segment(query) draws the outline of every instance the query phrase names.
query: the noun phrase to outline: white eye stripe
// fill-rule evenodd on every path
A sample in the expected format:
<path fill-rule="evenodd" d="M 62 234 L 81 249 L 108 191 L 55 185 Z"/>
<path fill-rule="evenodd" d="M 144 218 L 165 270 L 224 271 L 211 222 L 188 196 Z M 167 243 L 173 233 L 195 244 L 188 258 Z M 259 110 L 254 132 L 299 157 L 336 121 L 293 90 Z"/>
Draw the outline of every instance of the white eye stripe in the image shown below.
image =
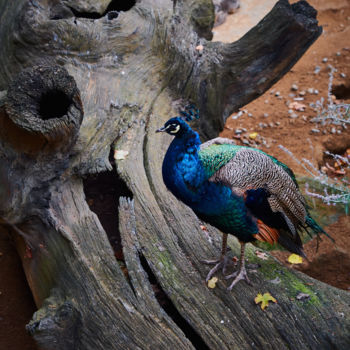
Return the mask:
<path fill-rule="evenodd" d="M 180 129 L 180 125 L 176 125 L 176 128 L 174 130 L 170 130 L 169 133 L 173 134 L 177 133 Z"/>

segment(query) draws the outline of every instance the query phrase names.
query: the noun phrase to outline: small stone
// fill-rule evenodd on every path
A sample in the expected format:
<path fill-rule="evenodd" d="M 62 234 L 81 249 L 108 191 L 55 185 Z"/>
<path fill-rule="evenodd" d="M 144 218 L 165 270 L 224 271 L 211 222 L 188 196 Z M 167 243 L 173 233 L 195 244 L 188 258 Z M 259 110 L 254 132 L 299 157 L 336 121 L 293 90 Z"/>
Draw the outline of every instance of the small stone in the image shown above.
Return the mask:
<path fill-rule="evenodd" d="M 276 97 L 280 100 L 284 99 L 283 98 L 283 97 L 284 96 L 280 95 Z"/>
<path fill-rule="evenodd" d="M 247 139 L 243 139 L 242 142 L 243 144 L 248 145 L 250 144 L 248 140 Z"/>
<path fill-rule="evenodd" d="M 297 117 L 299 116 L 295 113 L 293 113 L 288 116 L 293 119 L 299 118 Z"/>
<path fill-rule="evenodd" d="M 340 57 L 338 56 L 341 56 L 341 52 L 338 52 L 337 51 L 336 56 Z"/>
<path fill-rule="evenodd" d="M 296 101 L 303 101 L 304 99 L 304 97 L 297 97 L 292 100 Z"/>
<path fill-rule="evenodd" d="M 325 56 L 322 60 L 323 64 L 324 63 L 328 62 L 328 58 L 326 57 Z"/>
<path fill-rule="evenodd" d="M 248 113 L 248 117 L 253 117 L 252 113 Z"/>
<path fill-rule="evenodd" d="M 266 118 L 270 115 L 268 113 L 264 113 L 263 116 L 264 117 Z"/>
<path fill-rule="evenodd" d="M 240 129 L 236 129 L 235 132 L 235 134 L 241 134 L 243 131 Z"/>
<path fill-rule="evenodd" d="M 275 96 L 279 96 L 280 94 L 280 92 L 278 91 L 276 91 Z"/>
<path fill-rule="evenodd" d="M 341 134 L 343 132 L 341 130 L 337 130 L 337 134 Z"/>
<path fill-rule="evenodd" d="M 312 88 L 308 88 L 307 91 L 307 93 L 312 94 L 314 94 L 314 89 Z"/>
<path fill-rule="evenodd" d="M 331 133 L 334 134 L 337 132 L 336 128 L 334 127 L 331 128 Z"/>
<path fill-rule="evenodd" d="M 311 128 L 311 132 L 316 133 L 320 133 L 320 130 L 315 128 L 313 128 L 312 130 Z"/>
<path fill-rule="evenodd" d="M 265 100 L 264 103 L 267 104 L 269 103 L 269 100 Z"/>
<path fill-rule="evenodd" d="M 316 66 L 314 70 L 314 74 L 319 74 L 321 70 L 321 67 L 320 66 Z"/>
<path fill-rule="evenodd" d="M 316 89 L 314 89 L 314 94 L 317 95 L 318 95 L 319 91 Z"/>
<path fill-rule="evenodd" d="M 340 73 L 340 75 L 342 78 L 346 78 L 346 74 L 344 73 Z"/>
<path fill-rule="evenodd" d="M 279 126 L 280 124 L 281 123 L 277 121 L 276 123 L 275 121 L 276 126 Z"/>
<path fill-rule="evenodd" d="M 307 93 L 303 90 L 299 92 L 299 96 L 305 96 L 306 94 Z"/>
<path fill-rule="evenodd" d="M 297 300 L 301 300 L 310 298 L 310 295 L 305 293 L 300 292 L 296 297 Z"/>
<path fill-rule="evenodd" d="M 274 127 L 274 123 L 270 122 L 268 125 L 271 127 Z"/>
<path fill-rule="evenodd" d="M 294 84 L 292 84 L 291 89 L 293 91 L 297 91 L 298 89 L 298 85 Z"/>
<path fill-rule="evenodd" d="M 288 96 L 292 98 L 294 98 L 296 96 L 295 93 L 289 93 L 289 95 Z"/>
<path fill-rule="evenodd" d="M 302 115 L 302 118 L 306 123 L 308 119 L 307 118 L 305 115 Z"/>

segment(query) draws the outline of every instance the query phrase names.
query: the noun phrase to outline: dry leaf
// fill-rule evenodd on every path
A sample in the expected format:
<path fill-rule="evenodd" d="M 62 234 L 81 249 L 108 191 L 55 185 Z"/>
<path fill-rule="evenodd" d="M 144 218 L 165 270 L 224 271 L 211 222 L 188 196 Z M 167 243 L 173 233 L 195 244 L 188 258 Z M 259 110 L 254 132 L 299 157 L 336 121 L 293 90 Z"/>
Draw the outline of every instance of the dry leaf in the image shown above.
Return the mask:
<path fill-rule="evenodd" d="M 208 287 L 213 289 L 214 288 L 216 287 L 216 283 L 218 282 L 218 278 L 216 277 L 211 278 L 208 282 Z"/>
<path fill-rule="evenodd" d="M 292 254 L 288 257 L 287 261 L 292 264 L 299 264 L 303 263 L 303 258 L 300 256 L 296 254 Z"/>
<path fill-rule="evenodd" d="M 128 151 L 120 150 L 115 150 L 114 153 L 114 159 L 117 160 L 121 160 L 125 159 L 129 152 Z"/>
<path fill-rule="evenodd" d="M 306 105 L 298 102 L 291 102 L 288 107 L 289 109 L 293 109 L 297 111 L 305 111 Z"/>
<path fill-rule="evenodd" d="M 275 303 L 277 303 L 277 301 L 271 294 L 267 292 L 268 293 L 260 294 L 259 292 L 254 300 L 256 304 L 261 303 L 261 309 L 263 310 L 269 305 L 269 301 L 271 301 Z"/>
<path fill-rule="evenodd" d="M 260 251 L 255 251 L 256 256 L 262 259 L 262 260 L 266 260 L 268 259 L 268 255 L 264 252 Z"/>
<path fill-rule="evenodd" d="M 198 45 L 198 47 L 197 45 L 195 49 L 201 54 L 202 53 L 204 48 L 203 45 Z"/>
<path fill-rule="evenodd" d="M 254 140 L 258 135 L 258 133 L 256 132 L 252 132 L 254 133 L 249 134 L 249 138 Z"/>

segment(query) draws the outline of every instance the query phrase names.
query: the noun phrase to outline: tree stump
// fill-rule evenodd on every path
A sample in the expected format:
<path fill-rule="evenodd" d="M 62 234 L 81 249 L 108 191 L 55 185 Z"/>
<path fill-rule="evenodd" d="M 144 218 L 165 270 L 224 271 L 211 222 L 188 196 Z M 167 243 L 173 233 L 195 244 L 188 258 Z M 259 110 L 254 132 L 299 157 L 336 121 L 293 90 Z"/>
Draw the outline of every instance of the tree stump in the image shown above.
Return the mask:
<path fill-rule="evenodd" d="M 200 229 L 200 223 L 191 210 L 180 203 L 166 190 L 161 177 L 161 163 L 170 140 L 167 135 L 154 135 L 155 130 L 177 113 L 180 106 L 192 101 L 200 108 L 201 116 L 195 126 L 204 139 L 216 136 L 231 113 L 261 94 L 285 74 L 322 32 L 316 21 L 316 11 L 304 1 L 291 5 L 285 0 L 280 0 L 268 15 L 239 41 L 229 44 L 209 41 L 214 18 L 212 2 L 208 0 L 169 1 L 147 0 L 132 2 L 121 11 L 117 1 L 0 0 L 0 42 L 2 49 L 0 53 L 0 133 L 1 225 L 15 237 L 28 281 L 38 308 L 27 328 L 42 349 L 290 349 L 348 349 L 350 331 L 349 294 L 284 267 L 274 259 L 262 260 L 257 257 L 252 246 L 247 249 L 248 262 L 262 265 L 251 276 L 253 287 L 240 282 L 231 293 L 226 290 L 226 282 L 220 279 L 216 289 L 208 289 L 204 282 L 208 269 L 200 260 L 218 255 L 221 233 L 209 226 L 209 236 Z M 112 213 L 119 228 L 127 275 L 118 264 L 103 226 L 103 219 L 90 210 L 84 192 L 84 178 L 112 171 L 111 150 L 124 151 L 115 163 L 121 191 L 129 196 L 114 199 L 119 202 L 118 210 Z M 279 301 L 263 312 L 253 301 L 257 293 L 269 291 Z M 156 280 L 168 306 L 160 303 L 152 286 Z M 233 237 L 229 242 L 234 254 L 239 250 Z M 301 291 L 310 297 L 302 300 L 295 299 Z"/>

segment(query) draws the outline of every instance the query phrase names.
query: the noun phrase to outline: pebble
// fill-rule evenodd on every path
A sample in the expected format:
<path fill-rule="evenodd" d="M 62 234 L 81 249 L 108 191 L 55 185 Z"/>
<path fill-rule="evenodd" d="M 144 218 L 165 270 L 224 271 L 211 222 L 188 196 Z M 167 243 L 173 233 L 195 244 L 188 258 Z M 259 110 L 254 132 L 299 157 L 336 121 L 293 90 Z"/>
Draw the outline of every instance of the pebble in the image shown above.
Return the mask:
<path fill-rule="evenodd" d="M 243 144 L 248 145 L 250 144 L 248 140 L 247 139 L 243 139 L 242 142 Z"/>
<path fill-rule="evenodd" d="M 295 96 L 295 94 L 294 93 L 290 93 L 288 96 L 292 98 L 296 97 Z"/>
<path fill-rule="evenodd" d="M 299 92 L 300 97 L 301 96 L 305 96 L 306 94 L 307 93 L 303 90 Z"/>
<path fill-rule="evenodd" d="M 281 95 L 277 96 L 277 98 L 281 100 L 282 98 L 283 100 L 283 96 Z"/>
<path fill-rule="evenodd" d="M 264 102 L 265 104 L 269 104 L 269 100 L 265 100 Z"/>
<path fill-rule="evenodd" d="M 337 52 L 336 55 L 337 56 L 341 56 L 341 52 Z"/>
<path fill-rule="evenodd" d="M 337 130 L 337 134 L 341 134 L 343 132 L 341 130 Z"/>
<path fill-rule="evenodd" d="M 342 78 L 346 78 L 346 74 L 344 73 L 340 73 L 340 75 Z"/>
<path fill-rule="evenodd" d="M 311 128 L 311 132 L 316 133 L 320 133 L 320 130 L 315 128 L 313 128 L 312 130 Z"/>
<path fill-rule="evenodd" d="M 274 123 L 270 122 L 268 125 L 271 127 L 274 127 Z"/>
<path fill-rule="evenodd" d="M 252 113 L 248 113 L 248 117 L 253 117 Z"/>
<path fill-rule="evenodd" d="M 306 123 L 308 119 L 307 118 L 304 114 L 302 117 L 302 118 Z"/>
<path fill-rule="evenodd" d="M 320 70 L 321 72 L 321 67 L 317 66 L 316 66 L 314 70 L 314 74 L 319 74 Z"/>
<path fill-rule="evenodd" d="M 275 96 L 280 96 L 280 92 L 278 91 L 276 91 Z"/>
<path fill-rule="evenodd" d="M 303 101 L 304 99 L 304 97 L 298 97 L 294 98 L 294 101 Z"/>
<path fill-rule="evenodd" d="M 307 91 L 309 94 L 314 94 L 314 89 L 312 88 L 308 88 Z"/>
<path fill-rule="evenodd" d="M 264 113 L 263 116 L 264 117 L 266 118 L 270 115 L 268 113 Z"/>
<path fill-rule="evenodd" d="M 336 132 L 336 128 L 334 127 L 332 127 L 331 132 L 333 134 L 337 133 Z"/>
<path fill-rule="evenodd" d="M 280 125 L 280 122 L 279 123 L 278 121 L 274 123 L 278 126 Z"/>
<path fill-rule="evenodd" d="M 289 117 L 294 119 L 299 117 L 298 116 L 297 114 L 293 112 L 293 113 L 289 115 Z"/>
<path fill-rule="evenodd" d="M 298 85 L 294 84 L 292 84 L 291 89 L 293 91 L 297 91 L 298 89 Z"/>
<path fill-rule="evenodd" d="M 290 114 L 294 113 L 295 112 L 291 109 L 289 109 L 288 112 Z"/>
<path fill-rule="evenodd" d="M 328 62 L 328 58 L 326 57 L 325 56 L 322 60 L 323 64 L 324 63 Z"/>

